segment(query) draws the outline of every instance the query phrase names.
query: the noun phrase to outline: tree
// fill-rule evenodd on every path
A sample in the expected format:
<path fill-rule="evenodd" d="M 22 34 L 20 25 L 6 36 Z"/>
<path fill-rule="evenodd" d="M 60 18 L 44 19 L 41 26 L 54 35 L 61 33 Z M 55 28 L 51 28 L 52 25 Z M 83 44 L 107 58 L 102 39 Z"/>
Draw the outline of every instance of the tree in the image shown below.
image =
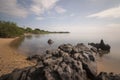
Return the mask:
<path fill-rule="evenodd" d="M 24 31 L 19 27 L 18 27 L 16 23 L 11 22 L 7 21 L 9 22 L 4 21 L 0 21 L 0 37 L 6 38 L 9 37 L 7 38 L 12 37 L 16 37 L 22 35 L 23 35 Z"/>
<path fill-rule="evenodd" d="M 33 31 L 34 34 L 40 34 L 41 32 L 41 30 L 37 28 L 36 27 Z"/>
<path fill-rule="evenodd" d="M 28 26 L 25 30 L 26 33 L 32 33 L 33 30 L 30 28 Z"/>

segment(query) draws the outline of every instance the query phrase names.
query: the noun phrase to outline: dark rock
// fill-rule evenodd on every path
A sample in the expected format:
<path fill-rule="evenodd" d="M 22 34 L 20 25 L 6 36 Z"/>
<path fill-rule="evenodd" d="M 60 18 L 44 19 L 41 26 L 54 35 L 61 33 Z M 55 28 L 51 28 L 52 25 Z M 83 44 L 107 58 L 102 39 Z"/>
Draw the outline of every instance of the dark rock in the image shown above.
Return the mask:
<path fill-rule="evenodd" d="M 92 80 L 96 77 L 97 71 L 96 65 L 97 67 L 96 62 L 94 55 L 93 56 L 92 52 L 89 52 L 89 54 L 87 53 L 83 53 L 83 57 L 84 57 L 82 60 L 83 69 L 85 69 L 88 77 L 92 79 Z"/>
<path fill-rule="evenodd" d="M 78 44 L 75 46 L 70 45 L 72 44 L 62 44 L 64 45 L 60 45 L 58 49 L 54 50 L 48 50 L 47 49 L 46 54 L 42 55 L 35 55 L 27 58 L 27 60 L 36 60 L 37 62 L 35 66 L 32 66 L 21 69 L 17 69 L 12 72 L 12 73 L 5 75 L 1 76 L 0 79 L 1 80 L 105 80 L 101 77 L 106 76 L 101 74 L 97 76 L 96 57 L 95 59 L 94 52 L 92 51 L 83 44 Z M 119 78 L 120 77 L 116 77 L 115 80 L 118 80 Z M 110 76 L 109 74 L 108 76 Z"/>
<path fill-rule="evenodd" d="M 27 60 L 31 60 L 30 61 L 34 60 L 39 61 L 42 57 L 39 55 L 35 55 L 27 57 Z"/>
<path fill-rule="evenodd" d="M 49 39 L 48 42 L 49 45 L 53 44 L 55 42 L 53 40 Z"/>
<path fill-rule="evenodd" d="M 10 76 L 10 74 L 5 74 L 7 75 L 2 75 L 0 78 L 0 80 L 10 80 L 8 79 Z"/>
<path fill-rule="evenodd" d="M 98 50 L 94 47 L 92 47 L 91 50 L 96 53 L 98 53 Z"/>
<path fill-rule="evenodd" d="M 97 76 L 96 80 L 120 80 L 120 73 L 119 75 L 117 74 L 110 73 L 102 72 Z"/>
<path fill-rule="evenodd" d="M 62 44 L 64 45 L 60 45 L 59 48 L 61 50 L 68 53 L 72 53 L 71 52 L 73 48 L 74 47 L 70 44 Z"/>
<path fill-rule="evenodd" d="M 93 55 L 90 54 L 88 55 L 90 60 L 93 61 L 95 61 L 95 57 L 94 59 Z"/>
<path fill-rule="evenodd" d="M 102 39 L 100 43 L 100 47 L 102 50 L 106 50 L 110 51 L 110 47 L 107 43 L 106 45 Z"/>
<path fill-rule="evenodd" d="M 83 51 L 89 51 L 89 48 L 84 45 L 83 43 L 81 43 L 77 44 L 77 45 L 73 47 L 72 53 L 81 53 Z"/>
<path fill-rule="evenodd" d="M 97 48 L 98 52 L 100 48 L 102 50 L 105 51 L 110 51 L 110 47 L 111 49 L 110 45 L 106 44 L 105 44 L 103 40 L 101 40 L 100 43 L 88 43 L 88 45 L 90 45 L 96 48 Z"/>

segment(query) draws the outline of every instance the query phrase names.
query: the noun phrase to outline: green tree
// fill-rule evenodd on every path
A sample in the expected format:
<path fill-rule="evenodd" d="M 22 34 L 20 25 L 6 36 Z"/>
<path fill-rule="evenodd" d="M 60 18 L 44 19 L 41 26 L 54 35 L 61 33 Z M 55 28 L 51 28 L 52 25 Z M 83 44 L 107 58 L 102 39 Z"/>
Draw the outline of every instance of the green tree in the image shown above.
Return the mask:
<path fill-rule="evenodd" d="M 41 30 L 37 28 L 36 27 L 33 31 L 34 34 L 40 34 L 41 32 Z"/>
<path fill-rule="evenodd" d="M 25 30 L 26 33 L 32 33 L 33 30 L 30 28 L 28 26 Z"/>
<path fill-rule="evenodd" d="M 9 37 L 7 38 L 11 37 L 15 37 L 18 36 L 23 35 L 24 32 L 22 28 L 21 30 L 20 26 L 19 28 L 16 23 L 11 22 L 7 21 L 9 22 L 4 21 L 0 21 L 0 37 L 6 38 Z"/>

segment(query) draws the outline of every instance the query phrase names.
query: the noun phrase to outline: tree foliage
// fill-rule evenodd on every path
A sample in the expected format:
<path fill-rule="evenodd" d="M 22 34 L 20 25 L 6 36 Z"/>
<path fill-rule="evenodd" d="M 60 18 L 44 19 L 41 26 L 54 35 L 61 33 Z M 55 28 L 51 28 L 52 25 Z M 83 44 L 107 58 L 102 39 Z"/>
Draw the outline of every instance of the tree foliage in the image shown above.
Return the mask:
<path fill-rule="evenodd" d="M 38 29 L 40 28 L 35 28 L 33 31 L 32 28 L 29 27 L 25 28 L 19 27 L 16 23 L 7 21 L 0 21 L 0 37 L 3 38 L 7 38 L 16 37 L 24 34 L 25 33 L 39 34 L 53 33 L 69 33 L 67 32 L 53 32 L 42 30 Z"/>
<path fill-rule="evenodd" d="M 5 38 L 16 37 L 22 35 L 23 35 L 24 31 L 23 28 L 18 27 L 16 23 L 11 22 L 7 21 L 9 22 L 4 21 L 0 21 L 0 37 Z"/>
<path fill-rule="evenodd" d="M 25 33 L 32 33 L 34 31 L 30 28 L 28 26 L 25 30 Z"/>
<path fill-rule="evenodd" d="M 36 27 L 33 31 L 34 34 L 40 34 L 41 30 L 37 28 Z"/>

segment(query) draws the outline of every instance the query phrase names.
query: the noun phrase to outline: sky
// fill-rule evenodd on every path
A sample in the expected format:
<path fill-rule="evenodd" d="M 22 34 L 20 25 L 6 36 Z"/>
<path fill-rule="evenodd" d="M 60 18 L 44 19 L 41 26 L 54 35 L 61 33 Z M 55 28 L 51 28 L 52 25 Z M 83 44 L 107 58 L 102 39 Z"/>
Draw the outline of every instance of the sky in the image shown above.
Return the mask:
<path fill-rule="evenodd" d="M 110 29 L 107 31 L 112 31 L 113 29 L 117 30 L 119 29 L 120 31 L 120 0 L 0 0 L 0 20 L 16 22 L 19 26 L 23 27 L 26 26 L 24 27 L 38 28 L 51 31 L 68 31 L 72 32 L 87 31 L 99 30 L 104 28 L 106 29 Z"/>

